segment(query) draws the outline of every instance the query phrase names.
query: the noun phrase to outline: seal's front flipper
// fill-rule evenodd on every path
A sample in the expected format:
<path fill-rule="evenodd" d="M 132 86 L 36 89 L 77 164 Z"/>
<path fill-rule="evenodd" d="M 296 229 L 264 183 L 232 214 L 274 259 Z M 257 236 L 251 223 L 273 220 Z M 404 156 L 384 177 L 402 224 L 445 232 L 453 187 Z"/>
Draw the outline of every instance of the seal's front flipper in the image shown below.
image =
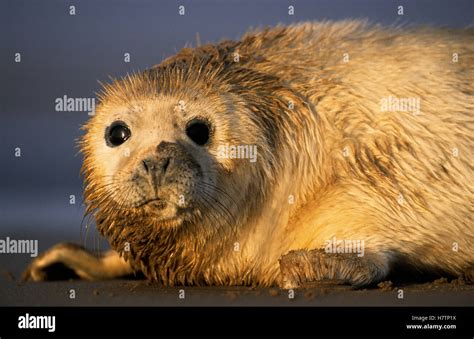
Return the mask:
<path fill-rule="evenodd" d="M 474 265 L 472 265 L 464 270 L 464 272 L 461 276 L 467 284 L 474 284 Z"/>
<path fill-rule="evenodd" d="M 56 245 L 33 260 L 23 274 L 23 280 L 30 281 L 63 280 L 73 278 L 78 278 L 86 280 L 102 280 L 122 277 L 133 274 L 134 271 L 129 264 L 114 251 L 109 251 L 100 256 L 94 254 L 83 247 L 76 244 L 68 243 L 61 243 Z"/>
<path fill-rule="evenodd" d="M 384 279 L 388 273 L 388 258 L 381 254 L 365 253 L 364 257 L 360 257 L 355 254 L 327 253 L 323 250 L 296 250 L 288 253 L 280 258 L 280 269 L 281 275 L 279 283 L 281 287 L 286 289 L 303 287 L 314 282 L 321 282 L 325 281 L 336 286 L 342 284 L 349 284 L 356 288 L 376 283 Z"/>

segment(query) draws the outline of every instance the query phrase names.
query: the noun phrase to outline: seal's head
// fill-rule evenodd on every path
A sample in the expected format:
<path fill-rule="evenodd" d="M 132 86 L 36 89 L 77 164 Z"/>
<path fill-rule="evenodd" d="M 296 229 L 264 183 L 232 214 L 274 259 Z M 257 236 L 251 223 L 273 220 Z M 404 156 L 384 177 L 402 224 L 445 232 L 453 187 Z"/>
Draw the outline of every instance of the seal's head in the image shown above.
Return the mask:
<path fill-rule="evenodd" d="M 233 63 L 232 57 L 235 46 L 220 47 L 206 46 L 197 49 L 184 51 L 154 68 L 140 74 L 129 76 L 105 86 L 96 114 L 85 127 L 86 133 L 81 143 L 84 155 L 85 199 L 89 212 L 94 214 L 99 229 L 119 252 L 140 263 L 143 272 L 157 276 L 149 262 L 165 261 L 173 255 L 184 255 L 186 246 L 195 250 L 217 236 L 221 238 L 213 246 L 232 236 L 237 230 L 258 208 L 268 191 L 268 182 L 275 179 L 275 156 L 278 146 L 277 116 L 274 112 L 277 105 L 287 105 L 283 98 L 276 100 L 274 96 L 281 88 L 271 77 L 259 74 Z M 125 242 L 132 250 L 127 254 Z"/>

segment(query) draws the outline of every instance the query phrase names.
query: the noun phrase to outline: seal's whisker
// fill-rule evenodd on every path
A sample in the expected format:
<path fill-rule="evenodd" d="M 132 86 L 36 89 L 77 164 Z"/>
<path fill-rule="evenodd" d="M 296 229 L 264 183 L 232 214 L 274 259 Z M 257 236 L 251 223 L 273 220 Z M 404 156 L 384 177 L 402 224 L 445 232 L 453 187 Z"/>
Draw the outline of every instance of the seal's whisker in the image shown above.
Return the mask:
<path fill-rule="evenodd" d="M 207 186 L 220 193 L 232 202 L 237 206 L 238 206 L 238 203 L 234 200 L 230 194 L 223 189 L 213 184 L 208 182 L 200 181 L 197 186 L 202 185 Z"/>
<path fill-rule="evenodd" d="M 234 216 L 224 204 L 223 204 L 217 199 L 207 192 L 205 191 L 201 191 L 202 196 L 201 197 L 206 200 L 209 203 L 210 207 L 214 205 L 211 203 L 215 203 L 215 206 L 223 213 L 222 217 L 224 217 L 226 221 L 229 225 L 231 225 L 235 222 L 236 218 Z"/>
<path fill-rule="evenodd" d="M 216 188 L 215 186 L 210 184 L 206 185 L 202 185 L 202 183 L 198 183 L 197 186 L 202 188 L 204 189 L 198 192 L 203 193 L 204 193 L 211 197 L 214 200 L 228 212 L 232 214 L 231 215 L 232 217 L 236 217 L 230 212 L 230 209 L 216 197 L 209 192 L 206 190 L 210 188 L 215 191 L 222 194 L 225 198 L 226 197 L 225 192 L 221 190 L 217 189 L 214 188 Z M 238 206 L 234 199 L 230 200 L 233 202 L 234 202 L 234 206 L 237 207 Z"/>
<path fill-rule="evenodd" d="M 228 219 L 222 216 L 220 212 L 214 208 L 211 201 L 207 198 L 203 196 L 203 197 L 200 198 L 204 201 L 200 201 L 198 203 L 199 207 L 202 207 L 206 212 L 204 218 L 208 218 L 213 224 L 213 229 L 218 231 L 223 228 L 222 227 L 218 227 L 222 225 L 222 219 L 224 219 L 225 223 L 229 223 Z M 202 204 L 204 202 L 207 204 L 204 207 Z M 212 237 L 212 232 L 208 235 Z M 206 229 L 209 234 L 209 232 L 206 228 L 205 231 Z"/>

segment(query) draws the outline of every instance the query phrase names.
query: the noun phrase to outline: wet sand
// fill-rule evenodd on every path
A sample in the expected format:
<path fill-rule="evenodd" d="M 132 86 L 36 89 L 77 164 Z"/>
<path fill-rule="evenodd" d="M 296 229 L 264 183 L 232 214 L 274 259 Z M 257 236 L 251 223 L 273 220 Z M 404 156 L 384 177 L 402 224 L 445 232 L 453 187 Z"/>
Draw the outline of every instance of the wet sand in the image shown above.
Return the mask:
<path fill-rule="evenodd" d="M 474 285 L 469 285 L 457 279 L 450 282 L 445 279 L 439 279 L 430 283 L 399 286 L 386 282 L 370 289 L 354 290 L 350 286 L 320 285 L 294 290 L 293 299 L 289 291 L 276 288 L 222 287 L 189 287 L 175 288 L 165 287 L 143 280 L 120 280 L 93 282 L 88 282 L 75 280 L 46 282 L 22 282 L 10 272 L 2 271 L 0 278 L 0 306 L 474 306 Z M 403 299 L 399 299 L 400 289 L 403 290 Z"/>

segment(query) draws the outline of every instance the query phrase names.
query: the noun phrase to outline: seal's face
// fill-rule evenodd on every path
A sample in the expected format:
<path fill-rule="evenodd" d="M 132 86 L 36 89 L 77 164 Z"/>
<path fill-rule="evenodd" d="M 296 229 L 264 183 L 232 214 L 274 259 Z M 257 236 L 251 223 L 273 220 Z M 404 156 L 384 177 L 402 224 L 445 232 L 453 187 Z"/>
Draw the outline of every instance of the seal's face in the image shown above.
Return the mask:
<path fill-rule="evenodd" d="M 193 109 L 199 108 L 200 115 L 187 113 L 184 100 L 174 102 L 168 98 L 161 97 L 150 100 L 137 100 L 127 105 L 102 105 L 101 128 L 90 137 L 95 139 L 95 157 L 102 159 L 101 169 L 104 183 L 114 188 L 109 198 L 118 209 L 140 210 L 153 217 L 156 222 L 163 225 L 177 225 L 199 213 L 201 191 L 211 194 L 208 188 L 215 184 L 216 177 L 210 170 L 214 164 L 208 149 L 212 142 L 213 122 L 202 113 L 203 109 L 196 104 Z"/>
<path fill-rule="evenodd" d="M 177 97 L 158 96 L 151 98 L 137 98 L 129 102 L 120 104 L 104 101 L 98 111 L 87 137 L 93 146 L 88 157 L 95 163 L 101 162 L 93 174 L 96 182 L 101 182 L 96 188 L 104 192 L 102 206 L 109 205 L 115 209 L 144 214 L 153 219 L 156 224 L 164 226 L 177 226 L 186 221 L 194 220 L 210 209 L 210 205 L 220 205 L 219 213 L 225 213 L 232 209 L 229 199 L 219 198 L 218 181 L 236 169 L 236 163 L 216 156 L 218 146 L 236 137 L 239 129 L 239 121 L 233 122 L 234 136 L 229 133 L 229 122 L 224 116 L 228 107 L 217 98 Z M 212 107 L 213 111 L 209 113 L 209 100 L 213 100 Z"/>
<path fill-rule="evenodd" d="M 83 172 L 85 180 L 85 201 L 88 213 L 95 217 L 99 231 L 106 236 L 113 247 L 141 268 L 146 275 L 156 278 L 161 274 L 166 281 L 168 260 L 172 258 L 183 267 L 198 265 L 195 257 L 189 255 L 210 244 L 214 248 L 234 239 L 234 235 L 247 219 L 257 214 L 270 186 L 267 182 L 275 179 L 275 149 L 280 144 L 275 128 L 277 116 L 273 113 L 285 105 L 282 95 L 274 95 L 279 88 L 275 81 L 237 66 L 221 60 L 222 54 L 204 52 L 183 63 L 179 57 L 154 69 L 116 81 L 104 87 L 95 116 L 85 125 L 86 133 L 81 142 L 81 150 L 84 155 Z"/>

